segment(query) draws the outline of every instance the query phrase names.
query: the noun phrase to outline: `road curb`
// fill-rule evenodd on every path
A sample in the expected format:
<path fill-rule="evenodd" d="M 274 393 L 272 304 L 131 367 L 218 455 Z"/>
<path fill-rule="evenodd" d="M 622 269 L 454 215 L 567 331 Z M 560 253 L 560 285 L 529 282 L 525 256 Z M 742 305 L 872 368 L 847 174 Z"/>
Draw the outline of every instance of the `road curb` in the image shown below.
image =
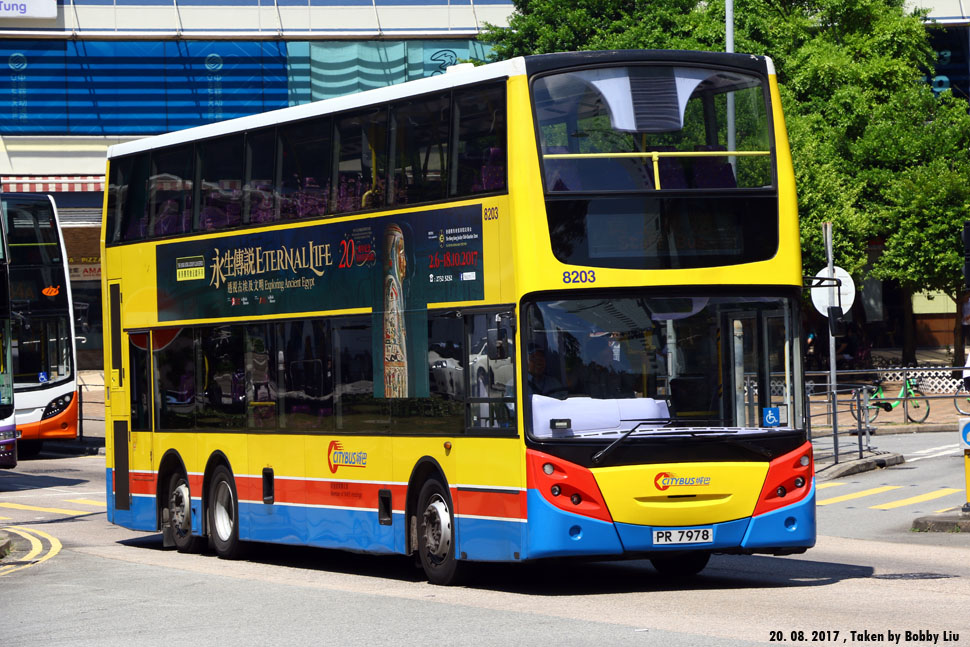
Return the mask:
<path fill-rule="evenodd" d="M 970 515 L 962 513 L 953 513 L 949 514 L 943 514 L 920 517 L 913 521 L 911 530 L 921 532 L 951 532 L 956 533 L 965 532 L 970 532 Z"/>
<path fill-rule="evenodd" d="M 860 459 L 850 460 L 828 465 L 816 471 L 816 480 L 829 480 L 863 472 L 870 471 L 904 463 L 905 459 L 903 455 L 890 452 Z"/>
<path fill-rule="evenodd" d="M 911 433 L 944 432 L 958 432 L 959 430 L 957 421 L 952 423 L 930 423 L 889 425 L 875 426 L 873 435 L 885 435 Z"/>

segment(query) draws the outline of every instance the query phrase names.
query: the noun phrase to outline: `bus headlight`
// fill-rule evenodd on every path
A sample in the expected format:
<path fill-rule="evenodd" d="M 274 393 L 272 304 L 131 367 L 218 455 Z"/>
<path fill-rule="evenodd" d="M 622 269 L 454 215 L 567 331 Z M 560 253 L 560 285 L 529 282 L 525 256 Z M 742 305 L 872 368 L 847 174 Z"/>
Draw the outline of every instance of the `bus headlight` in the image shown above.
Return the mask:
<path fill-rule="evenodd" d="M 57 397 L 48 404 L 43 413 L 42 419 L 47 419 L 55 416 L 65 411 L 72 401 L 74 393 L 67 393 L 67 394 Z"/>

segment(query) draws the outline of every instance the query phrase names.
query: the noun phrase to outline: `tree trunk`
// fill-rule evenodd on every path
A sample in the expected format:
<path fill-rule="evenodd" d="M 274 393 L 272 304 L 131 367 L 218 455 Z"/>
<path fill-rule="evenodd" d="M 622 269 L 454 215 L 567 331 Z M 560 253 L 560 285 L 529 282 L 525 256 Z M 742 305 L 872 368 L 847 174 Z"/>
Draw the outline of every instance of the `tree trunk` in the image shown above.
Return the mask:
<path fill-rule="evenodd" d="M 956 300 L 956 313 L 954 325 L 954 351 L 953 366 L 964 366 L 966 361 L 965 350 L 965 342 L 963 320 L 963 311 L 964 305 L 970 296 L 970 292 L 963 290 L 958 293 Z M 962 371 L 956 371 L 952 376 L 956 379 L 962 378 Z"/>
<path fill-rule="evenodd" d="M 916 334 L 912 300 L 913 289 L 903 287 L 902 292 L 903 320 L 903 333 L 902 366 L 916 366 Z"/>

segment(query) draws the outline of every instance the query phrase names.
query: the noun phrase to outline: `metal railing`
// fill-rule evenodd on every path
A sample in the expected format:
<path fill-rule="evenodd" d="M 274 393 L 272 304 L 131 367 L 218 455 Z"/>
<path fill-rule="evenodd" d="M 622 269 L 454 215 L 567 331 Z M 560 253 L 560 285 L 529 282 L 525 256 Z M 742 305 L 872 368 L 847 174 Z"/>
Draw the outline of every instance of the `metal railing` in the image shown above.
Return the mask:
<path fill-rule="evenodd" d="M 829 389 L 827 372 L 806 372 L 806 393 L 808 433 L 813 443 L 825 450 L 824 439 L 831 439 L 831 450 L 835 464 L 839 462 L 844 454 L 863 458 L 866 451 L 872 451 L 871 438 L 878 428 L 872 423 L 879 413 L 892 411 L 901 406 L 903 410 L 903 423 L 920 424 L 928 420 L 931 403 L 935 400 L 953 402 L 959 391 L 961 380 L 952 376 L 963 373 L 964 367 L 895 367 L 842 370 L 837 372 L 837 383 L 834 392 Z M 856 435 L 853 449 L 844 452 L 840 444 L 840 435 Z M 851 418 L 841 420 L 846 424 L 840 428 L 839 415 L 849 413 Z M 963 394 L 970 399 L 970 393 Z"/>

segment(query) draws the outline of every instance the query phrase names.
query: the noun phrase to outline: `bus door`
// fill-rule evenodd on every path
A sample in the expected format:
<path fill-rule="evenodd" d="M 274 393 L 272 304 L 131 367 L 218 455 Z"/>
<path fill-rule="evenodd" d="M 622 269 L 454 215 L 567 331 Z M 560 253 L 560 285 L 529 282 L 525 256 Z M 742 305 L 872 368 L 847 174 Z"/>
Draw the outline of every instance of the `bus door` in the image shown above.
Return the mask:
<path fill-rule="evenodd" d="M 519 558 L 525 544 L 525 524 L 520 523 L 524 509 L 524 476 L 521 472 L 522 444 L 517 426 L 514 310 L 506 308 L 465 314 L 466 353 L 458 369 L 464 374 L 467 409 L 466 436 L 455 442 L 457 497 L 455 502 L 459 551 L 476 559 L 513 561 Z"/>
<path fill-rule="evenodd" d="M 724 329 L 728 340 L 726 356 L 729 360 L 730 407 L 733 412 L 734 425 L 739 426 L 760 426 L 758 399 L 759 372 L 761 368 L 757 361 L 758 354 L 757 350 L 759 318 L 756 312 L 726 313 L 726 325 Z"/>
<path fill-rule="evenodd" d="M 730 341 L 727 346 L 727 357 L 731 359 L 729 372 L 731 389 L 732 408 L 736 424 L 755 427 L 770 426 L 788 426 L 793 413 L 792 356 L 790 345 L 791 334 L 787 334 L 791 327 L 790 313 L 782 309 L 769 311 L 727 313 L 726 318 L 726 330 Z"/>
<path fill-rule="evenodd" d="M 790 310 L 775 310 L 762 312 L 763 326 L 763 357 L 764 369 L 771 386 L 766 394 L 764 406 L 778 409 L 777 426 L 797 426 L 793 423 L 797 418 L 796 411 L 801 408 L 795 406 L 794 389 L 791 377 L 796 374 L 793 370 L 792 361 L 798 361 L 797 354 L 792 352 L 791 341 L 794 337 L 790 333 L 792 324 Z"/>
<path fill-rule="evenodd" d="M 108 288 L 110 339 L 110 362 L 107 373 L 107 391 L 112 429 L 106 430 L 110 438 L 109 453 L 113 458 L 114 510 L 130 510 L 129 461 L 129 433 L 130 415 L 127 408 L 128 399 L 125 387 L 126 382 L 124 348 L 126 344 L 123 338 L 121 310 L 122 297 L 120 281 L 108 281 Z"/>

